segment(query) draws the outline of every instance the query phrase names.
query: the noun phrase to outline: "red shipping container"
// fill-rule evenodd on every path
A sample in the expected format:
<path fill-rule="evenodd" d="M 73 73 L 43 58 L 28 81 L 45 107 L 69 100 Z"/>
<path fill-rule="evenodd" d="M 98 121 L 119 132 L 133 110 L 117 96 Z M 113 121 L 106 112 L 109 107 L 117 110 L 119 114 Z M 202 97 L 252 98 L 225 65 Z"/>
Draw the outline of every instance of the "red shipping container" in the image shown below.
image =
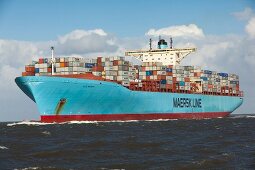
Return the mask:
<path fill-rule="evenodd" d="M 113 62 L 113 66 L 118 66 L 118 61 L 120 60 L 114 60 Z"/>
<path fill-rule="evenodd" d="M 209 84 L 208 83 L 208 88 L 213 88 L 213 85 Z"/>
<path fill-rule="evenodd" d="M 104 71 L 104 67 L 102 66 L 94 66 L 93 68 L 92 66 L 92 71 L 96 71 L 100 72 Z"/>
<path fill-rule="evenodd" d="M 47 72 L 50 73 L 52 72 L 52 68 L 47 68 Z"/>
<path fill-rule="evenodd" d="M 39 58 L 39 64 L 40 64 L 44 63 L 44 59 L 43 58 Z"/>
<path fill-rule="evenodd" d="M 102 62 L 102 57 L 97 57 L 97 64 L 101 64 Z"/>
<path fill-rule="evenodd" d="M 142 71 L 146 71 L 146 67 L 144 66 L 142 66 Z"/>
<path fill-rule="evenodd" d="M 64 62 L 64 67 L 68 67 L 69 65 L 69 63 L 68 62 Z"/>

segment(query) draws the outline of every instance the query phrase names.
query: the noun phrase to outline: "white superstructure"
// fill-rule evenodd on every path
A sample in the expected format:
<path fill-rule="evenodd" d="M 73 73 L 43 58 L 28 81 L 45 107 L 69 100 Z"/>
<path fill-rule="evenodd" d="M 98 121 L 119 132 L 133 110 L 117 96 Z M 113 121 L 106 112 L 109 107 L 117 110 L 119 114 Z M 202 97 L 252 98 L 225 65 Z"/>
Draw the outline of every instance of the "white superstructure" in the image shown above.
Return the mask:
<path fill-rule="evenodd" d="M 159 39 L 161 40 L 158 43 L 158 49 L 142 50 L 129 51 L 125 52 L 125 55 L 128 56 L 132 56 L 139 60 L 143 62 L 162 62 L 163 65 L 177 65 L 188 55 L 192 52 L 196 52 L 196 48 L 184 48 L 180 49 L 172 48 L 167 48 L 167 44 L 163 39 Z"/>

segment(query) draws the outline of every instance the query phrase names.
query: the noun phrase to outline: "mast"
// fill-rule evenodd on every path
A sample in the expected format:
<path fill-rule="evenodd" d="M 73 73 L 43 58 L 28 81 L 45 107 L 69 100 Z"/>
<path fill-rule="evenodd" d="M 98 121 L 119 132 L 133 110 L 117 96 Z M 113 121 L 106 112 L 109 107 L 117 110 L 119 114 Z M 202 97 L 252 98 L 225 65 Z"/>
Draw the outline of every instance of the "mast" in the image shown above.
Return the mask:
<path fill-rule="evenodd" d="M 51 57 L 52 71 L 52 75 L 54 75 L 54 65 L 55 61 L 54 56 L 54 47 L 52 45 L 51 50 Z"/>

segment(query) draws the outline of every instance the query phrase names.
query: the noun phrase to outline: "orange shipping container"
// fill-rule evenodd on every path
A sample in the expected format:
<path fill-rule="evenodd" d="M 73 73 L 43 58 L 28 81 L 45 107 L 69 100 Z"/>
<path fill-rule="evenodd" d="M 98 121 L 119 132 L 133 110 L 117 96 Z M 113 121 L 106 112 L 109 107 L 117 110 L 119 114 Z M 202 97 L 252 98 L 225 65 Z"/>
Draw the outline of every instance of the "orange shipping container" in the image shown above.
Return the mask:
<path fill-rule="evenodd" d="M 65 63 L 64 62 L 60 62 L 60 67 L 65 67 Z"/>
<path fill-rule="evenodd" d="M 184 79 L 185 82 L 190 82 L 190 78 L 186 77 Z"/>
<path fill-rule="evenodd" d="M 159 80 L 165 80 L 166 78 L 166 76 L 164 75 L 158 75 L 157 78 Z"/>
<path fill-rule="evenodd" d="M 166 89 L 172 89 L 173 87 L 173 85 L 171 84 L 166 84 Z"/>
<path fill-rule="evenodd" d="M 157 71 L 153 71 L 153 75 L 157 75 Z"/>
<path fill-rule="evenodd" d="M 169 76 L 173 76 L 173 73 L 171 72 L 166 72 L 166 75 Z"/>
<path fill-rule="evenodd" d="M 201 72 L 195 72 L 194 75 L 196 77 L 201 77 Z"/>
<path fill-rule="evenodd" d="M 34 76 L 35 74 L 36 73 L 28 72 L 22 72 L 22 76 Z"/>
<path fill-rule="evenodd" d="M 33 72 L 34 74 L 35 70 L 35 67 L 33 66 L 25 66 L 25 71 L 28 72 Z"/>

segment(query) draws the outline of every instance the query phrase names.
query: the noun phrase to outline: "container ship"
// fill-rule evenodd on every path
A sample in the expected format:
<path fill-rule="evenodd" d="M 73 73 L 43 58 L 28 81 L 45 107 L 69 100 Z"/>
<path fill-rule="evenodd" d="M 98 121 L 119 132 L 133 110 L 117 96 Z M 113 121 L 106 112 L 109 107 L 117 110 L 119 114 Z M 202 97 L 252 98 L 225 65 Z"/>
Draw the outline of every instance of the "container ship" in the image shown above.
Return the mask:
<path fill-rule="evenodd" d="M 150 49 L 144 50 L 128 51 L 124 53 L 126 57 L 118 56 L 90 58 L 72 57 L 54 57 L 54 47 L 51 47 L 51 58 L 41 58 L 37 61 L 33 61 L 29 64 L 25 66 L 25 70 L 20 77 L 16 77 L 15 81 L 21 90 L 32 100 L 36 103 L 40 114 L 41 122 L 91 121 L 140 120 L 169 119 L 192 119 L 215 118 L 227 116 L 240 106 L 243 101 L 243 93 L 240 89 L 239 84 L 239 76 L 235 74 L 224 73 L 209 70 L 205 70 L 198 66 L 184 66 L 180 65 L 181 61 L 191 53 L 196 51 L 196 48 L 172 48 L 172 39 L 170 39 L 169 47 L 165 40 L 160 38 L 156 48 L 152 49 L 150 40 Z M 126 60 L 127 57 L 136 58 L 141 64 L 134 64 L 130 61 Z"/>

